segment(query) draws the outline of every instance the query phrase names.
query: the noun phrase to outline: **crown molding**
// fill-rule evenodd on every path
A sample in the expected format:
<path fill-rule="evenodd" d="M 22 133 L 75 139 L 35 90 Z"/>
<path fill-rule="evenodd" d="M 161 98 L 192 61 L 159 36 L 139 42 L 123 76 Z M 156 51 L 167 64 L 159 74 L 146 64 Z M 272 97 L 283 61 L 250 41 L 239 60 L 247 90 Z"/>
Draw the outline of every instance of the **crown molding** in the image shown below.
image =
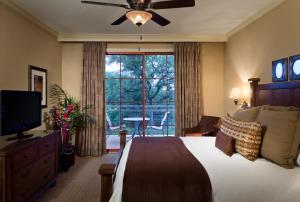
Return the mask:
<path fill-rule="evenodd" d="M 28 20 L 39 27 L 52 35 L 56 37 L 58 36 L 58 32 L 57 32 L 53 29 L 48 26 L 40 20 L 19 6 L 11 0 L 0 0 L 0 4 L 1 3 L 5 5 L 10 8 L 16 12 L 21 15 Z"/>
<path fill-rule="evenodd" d="M 141 34 L 143 35 L 137 34 L 81 34 L 63 33 L 59 33 L 25 10 L 19 6 L 11 0 L 0 0 L 0 3 L 4 4 L 36 25 L 42 29 L 46 31 L 57 38 L 59 42 L 75 42 L 96 41 L 119 42 L 227 42 L 229 39 L 231 37 L 252 23 L 282 4 L 288 0 L 274 0 L 264 8 L 260 10 L 251 16 L 236 27 L 226 34 L 222 35 L 210 35 L 188 34 Z"/>
<path fill-rule="evenodd" d="M 118 34 L 72 34 L 60 33 L 58 36 L 58 41 L 63 42 L 78 42 L 95 41 L 118 42 L 226 42 L 227 40 L 227 36 L 225 35 L 198 35 L 194 34 L 190 35 L 178 35 L 172 34 L 168 35 L 160 35 L 144 34 L 140 35 Z"/>
<path fill-rule="evenodd" d="M 254 22 L 260 18 L 273 10 L 277 7 L 281 5 L 282 4 L 288 0 L 275 0 L 273 1 L 265 7 L 257 12 L 253 15 L 248 18 L 236 27 L 232 29 L 228 34 L 227 32 L 227 39 L 228 39 Z"/>

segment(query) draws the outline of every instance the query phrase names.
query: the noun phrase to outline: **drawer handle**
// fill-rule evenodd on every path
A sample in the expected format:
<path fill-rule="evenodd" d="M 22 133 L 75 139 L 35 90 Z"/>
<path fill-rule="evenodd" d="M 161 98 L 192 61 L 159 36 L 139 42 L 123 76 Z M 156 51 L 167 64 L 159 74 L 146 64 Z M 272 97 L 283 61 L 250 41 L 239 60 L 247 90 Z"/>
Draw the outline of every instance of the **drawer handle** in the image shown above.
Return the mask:
<path fill-rule="evenodd" d="M 25 158 L 23 159 L 28 159 L 28 156 L 26 155 L 22 156 Z"/>
<path fill-rule="evenodd" d="M 44 162 L 46 165 L 49 161 L 48 160 L 44 160 Z"/>

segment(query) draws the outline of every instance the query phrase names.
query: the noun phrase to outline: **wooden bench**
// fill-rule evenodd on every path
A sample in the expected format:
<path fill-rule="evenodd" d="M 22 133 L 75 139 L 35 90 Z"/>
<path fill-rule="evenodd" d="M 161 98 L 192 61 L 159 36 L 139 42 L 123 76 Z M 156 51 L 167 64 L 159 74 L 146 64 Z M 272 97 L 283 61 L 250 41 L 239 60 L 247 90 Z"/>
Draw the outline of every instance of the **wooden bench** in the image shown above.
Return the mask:
<path fill-rule="evenodd" d="M 127 131 L 120 131 L 120 151 L 117 153 L 113 154 L 112 158 L 107 159 L 104 161 L 103 162 L 101 166 L 100 165 L 99 173 L 101 176 L 101 194 L 100 201 L 103 202 L 108 202 L 112 194 L 112 190 L 114 178 L 118 163 L 122 153 L 124 147 L 126 143 L 126 137 Z"/>

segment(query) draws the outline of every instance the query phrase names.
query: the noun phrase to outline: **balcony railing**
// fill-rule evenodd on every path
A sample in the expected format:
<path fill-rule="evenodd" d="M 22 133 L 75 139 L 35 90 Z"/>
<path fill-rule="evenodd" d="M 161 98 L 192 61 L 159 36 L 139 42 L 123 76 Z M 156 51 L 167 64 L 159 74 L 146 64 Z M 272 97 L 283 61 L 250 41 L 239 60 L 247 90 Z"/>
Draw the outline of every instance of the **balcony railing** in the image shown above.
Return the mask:
<path fill-rule="evenodd" d="M 145 105 L 145 113 L 143 113 L 143 105 L 129 105 L 107 104 L 106 108 L 106 112 L 108 117 L 107 124 L 111 124 L 109 128 L 107 125 L 107 135 L 118 135 L 118 131 L 121 129 L 126 129 L 129 135 L 134 133 L 138 133 L 135 135 L 139 135 L 143 134 L 143 128 L 144 124 L 140 120 L 138 124 L 134 121 L 127 121 L 126 118 L 143 118 L 143 114 L 145 114 L 145 135 L 155 136 L 159 136 L 164 135 L 173 136 L 175 132 L 175 104 L 167 105 Z M 167 116 L 164 121 L 162 126 L 162 121 L 167 112 L 168 112 Z"/>

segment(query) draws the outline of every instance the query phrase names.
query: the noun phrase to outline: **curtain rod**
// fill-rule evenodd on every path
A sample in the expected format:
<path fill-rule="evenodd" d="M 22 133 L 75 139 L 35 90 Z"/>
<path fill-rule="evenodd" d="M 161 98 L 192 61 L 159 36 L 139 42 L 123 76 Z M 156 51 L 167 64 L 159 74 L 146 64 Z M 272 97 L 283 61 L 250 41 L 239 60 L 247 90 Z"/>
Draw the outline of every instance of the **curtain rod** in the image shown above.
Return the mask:
<path fill-rule="evenodd" d="M 107 44 L 173 44 L 176 42 L 107 42 Z M 65 42 L 60 42 L 63 43 L 85 43 L 85 41 L 77 41 L 71 42 L 73 41 L 69 41 Z"/>

